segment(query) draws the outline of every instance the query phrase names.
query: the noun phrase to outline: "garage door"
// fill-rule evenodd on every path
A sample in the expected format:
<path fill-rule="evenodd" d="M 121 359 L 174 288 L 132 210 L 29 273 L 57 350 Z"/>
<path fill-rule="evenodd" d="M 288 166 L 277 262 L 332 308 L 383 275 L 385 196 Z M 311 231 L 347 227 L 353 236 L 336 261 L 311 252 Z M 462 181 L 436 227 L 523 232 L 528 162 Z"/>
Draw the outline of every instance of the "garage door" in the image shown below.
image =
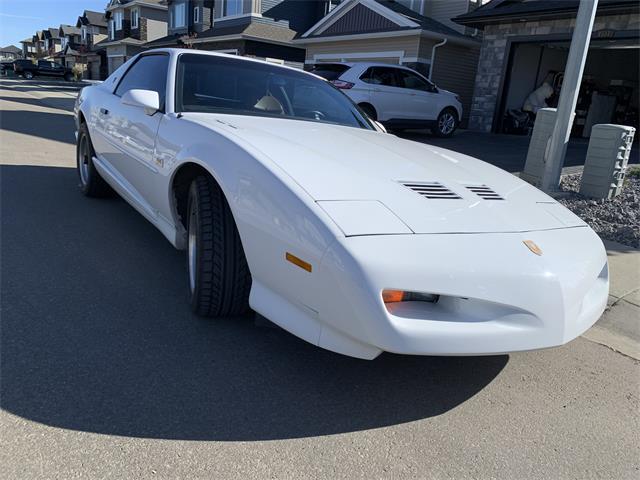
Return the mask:
<path fill-rule="evenodd" d="M 119 67 L 124 64 L 125 60 L 124 56 L 119 56 L 115 57 L 109 57 L 108 62 L 109 60 L 109 74 L 113 73 Z"/>

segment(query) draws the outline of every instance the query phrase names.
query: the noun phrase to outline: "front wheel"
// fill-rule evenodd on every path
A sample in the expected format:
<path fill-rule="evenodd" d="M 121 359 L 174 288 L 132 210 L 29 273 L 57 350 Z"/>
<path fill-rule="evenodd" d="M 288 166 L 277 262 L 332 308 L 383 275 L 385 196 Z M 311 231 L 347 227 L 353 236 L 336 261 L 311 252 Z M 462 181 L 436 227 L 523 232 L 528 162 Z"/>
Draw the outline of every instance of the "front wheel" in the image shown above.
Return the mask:
<path fill-rule="evenodd" d="M 71 82 L 74 78 L 72 74 L 70 73 L 68 73 L 64 75 L 65 82 L 66 81 Z"/>
<path fill-rule="evenodd" d="M 187 263 L 192 309 L 197 315 L 209 317 L 237 316 L 246 313 L 249 309 L 248 299 L 251 286 L 251 277 L 238 231 L 231 211 L 222 191 L 212 178 L 205 176 L 199 176 L 193 180 L 189 190 L 187 223 L 188 233 Z"/>
<path fill-rule="evenodd" d="M 451 137 L 457 128 L 459 120 L 457 113 L 453 108 L 447 108 L 441 112 L 436 121 L 436 125 L 433 129 L 434 134 L 439 137 Z"/>
<path fill-rule="evenodd" d="M 109 196 L 112 191 L 109 186 L 96 170 L 93 161 L 95 154 L 86 124 L 82 123 L 78 134 L 77 149 L 76 147 L 77 157 L 77 169 L 80 182 L 80 189 L 85 196 L 92 197 L 102 197 Z"/>
<path fill-rule="evenodd" d="M 28 71 L 25 71 L 23 75 L 25 79 L 30 80 L 34 78 L 34 76 L 32 72 Z"/>

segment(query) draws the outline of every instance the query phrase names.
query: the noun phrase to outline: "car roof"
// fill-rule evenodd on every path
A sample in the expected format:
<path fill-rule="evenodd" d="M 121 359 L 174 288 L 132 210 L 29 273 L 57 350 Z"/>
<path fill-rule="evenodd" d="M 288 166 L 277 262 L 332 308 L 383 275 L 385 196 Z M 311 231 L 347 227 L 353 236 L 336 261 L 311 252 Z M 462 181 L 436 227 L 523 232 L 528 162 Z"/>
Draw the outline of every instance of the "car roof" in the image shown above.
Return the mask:
<path fill-rule="evenodd" d="M 317 69 L 322 67 L 322 65 L 340 65 L 345 66 L 350 68 L 359 67 L 369 68 L 370 67 L 388 67 L 404 69 L 415 71 L 415 70 L 407 66 L 389 63 L 379 62 L 321 62 L 313 65 L 314 68 Z"/>
<path fill-rule="evenodd" d="M 233 58 L 239 61 L 256 63 L 261 64 L 267 63 L 272 66 L 278 68 L 295 71 L 296 72 L 303 73 L 319 78 L 318 76 L 300 69 L 284 65 L 280 65 L 275 63 L 270 63 L 260 59 L 250 58 L 237 55 L 218 52 L 197 50 L 184 48 L 156 48 L 141 52 L 139 55 L 143 55 L 151 53 L 168 53 L 172 55 L 185 54 L 192 54 L 205 56 L 209 56 L 229 58 Z"/>

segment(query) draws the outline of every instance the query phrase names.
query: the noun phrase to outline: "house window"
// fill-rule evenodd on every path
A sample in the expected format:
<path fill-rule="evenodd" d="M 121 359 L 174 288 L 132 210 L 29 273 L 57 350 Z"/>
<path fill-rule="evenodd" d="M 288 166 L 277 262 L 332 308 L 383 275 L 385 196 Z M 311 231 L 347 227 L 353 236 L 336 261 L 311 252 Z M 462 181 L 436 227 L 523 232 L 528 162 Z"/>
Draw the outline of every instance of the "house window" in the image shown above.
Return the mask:
<path fill-rule="evenodd" d="M 243 12 L 243 0 L 225 0 L 224 7 L 224 16 L 228 16 L 241 15 Z"/>
<path fill-rule="evenodd" d="M 82 40 L 86 42 L 87 38 L 87 30 L 86 26 L 84 26 L 81 28 L 81 32 Z"/>
<path fill-rule="evenodd" d="M 67 37 L 63 37 L 61 40 L 61 46 L 62 50 L 64 50 L 68 43 L 68 39 Z"/>
<path fill-rule="evenodd" d="M 181 28 L 186 26 L 186 7 L 184 3 L 180 3 L 178 4 L 174 4 L 171 9 L 170 16 L 170 22 L 171 28 Z"/>
<path fill-rule="evenodd" d="M 114 13 L 115 29 L 118 30 L 122 30 L 123 24 L 123 12 L 121 11 L 117 11 Z"/>
<path fill-rule="evenodd" d="M 340 1 L 341 0 L 329 0 L 325 5 L 325 15 L 329 13 L 337 6 Z"/>
<path fill-rule="evenodd" d="M 112 18 L 109 22 L 109 30 L 110 40 L 115 40 L 115 22 Z"/>
<path fill-rule="evenodd" d="M 196 6 L 195 8 L 194 6 L 193 17 L 193 23 L 195 24 L 200 23 L 200 8 Z"/>
<path fill-rule="evenodd" d="M 134 30 L 139 28 L 139 10 L 138 8 L 131 10 L 131 26 Z"/>

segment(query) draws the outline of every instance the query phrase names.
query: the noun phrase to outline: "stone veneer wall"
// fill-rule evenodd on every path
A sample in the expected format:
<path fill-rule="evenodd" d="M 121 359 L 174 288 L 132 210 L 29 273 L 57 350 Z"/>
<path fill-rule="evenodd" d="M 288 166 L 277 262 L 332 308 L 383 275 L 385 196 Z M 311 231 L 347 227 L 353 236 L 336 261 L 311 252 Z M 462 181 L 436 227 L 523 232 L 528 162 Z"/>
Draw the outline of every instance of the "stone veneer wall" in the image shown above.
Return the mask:
<path fill-rule="evenodd" d="M 496 25 L 487 25 L 484 30 L 483 42 L 480 55 L 469 122 L 469 128 L 473 130 L 490 132 L 492 127 L 494 115 L 499 103 L 498 93 L 501 85 L 504 68 L 504 63 L 508 60 L 506 56 L 507 38 L 515 36 L 522 36 L 564 34 L 572 33 L 575 23 L 575 18 L 567 19 L 498 24 Z M 597 17 L 594 24 L 593 31 L 606 30 L 638 30 L 640 26 L 640 15 L 636 14 L 628 15 L 614 15 Z"/>

